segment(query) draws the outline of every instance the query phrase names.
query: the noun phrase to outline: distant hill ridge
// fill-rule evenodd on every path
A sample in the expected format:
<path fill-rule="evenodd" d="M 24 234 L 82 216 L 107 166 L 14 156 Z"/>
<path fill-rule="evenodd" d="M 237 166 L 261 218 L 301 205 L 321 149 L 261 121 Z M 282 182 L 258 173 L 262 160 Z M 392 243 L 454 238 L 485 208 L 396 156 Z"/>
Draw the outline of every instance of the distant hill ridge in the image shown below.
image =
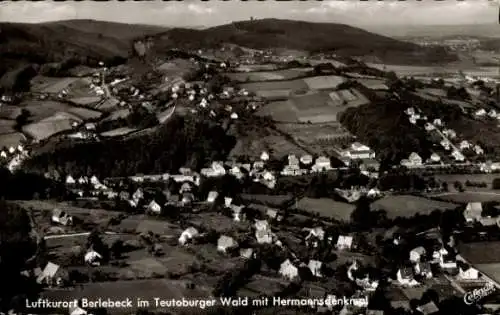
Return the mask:
<path fill-rule="evenodd" d="M 0 73 L 5 72 L 5 68 L 20 62 L 44 63 L 64 60 L 70 58 L 77 58 L 83 62 L 99 59 L 112 60 L 124 60 L 130 56 L 132 40 L 150 37 L 154 40 L 155 50 L 159 52 L 174 48 L 180 49 L 217 47 L 222 44 L 234 44 L 245 47 L 258 49 L 273 48 L 285 48 L 310 52 L 327 51 L 335 51 L 341 54 L 358 56 L 371 55 L 378 57 L 382 60 L 391 60 L 398 63 L 406 63 L 439 62 L 453 60 L 452 56 L 442 53 L 436 58 L 436 54 L 410 43 L 400 41 L 343 24 L 310 22 L 274 19 L 257 20 L 236 22 L 219 26 L 202 29 L 172 28 L 157 26 L 119 23 L 90 20 L 69 20 L 36 24 L 18 23 L 0 23 Z"/>

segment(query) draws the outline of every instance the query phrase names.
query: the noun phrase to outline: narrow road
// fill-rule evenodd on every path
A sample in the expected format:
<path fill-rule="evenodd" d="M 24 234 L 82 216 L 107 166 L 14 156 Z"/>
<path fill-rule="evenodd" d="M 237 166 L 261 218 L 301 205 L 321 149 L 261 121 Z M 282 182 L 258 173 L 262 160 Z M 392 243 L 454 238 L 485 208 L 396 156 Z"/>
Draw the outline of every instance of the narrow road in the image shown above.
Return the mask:
<path fill-rule="evenodd" d="M 44 236 L 45 241 L 46 240 L 48 239 L 52 239 L 67 238 L 72 237 L 87 236 L 91 234 L 91 232 L 83 232 L 79 233 L 63 234 L 52 235 L 50 235 Z M 109 235 L 118 235 L 119 233 L 112 232 L 106 231 L 108 232 L 104 232 L 104 234 Z"/>

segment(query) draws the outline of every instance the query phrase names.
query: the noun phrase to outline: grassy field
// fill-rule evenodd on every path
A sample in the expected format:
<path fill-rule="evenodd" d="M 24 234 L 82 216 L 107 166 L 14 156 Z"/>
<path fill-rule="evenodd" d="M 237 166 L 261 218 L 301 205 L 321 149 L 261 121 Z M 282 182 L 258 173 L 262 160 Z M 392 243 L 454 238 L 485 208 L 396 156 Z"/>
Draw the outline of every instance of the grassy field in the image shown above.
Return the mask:
<path fill-rule="evenodd" d="M 297 78 L 303 76 L 308 72 L 312 71 L 312 68 L 292 68 L 290 69 L 279 70 L 273 71 L 251 72 L 237 73 L 225 73 L 225 75 L 234 81 L 241 82 L 254 82 L 274 80 L 289 80 Z"/>
<path fill-rule="evenodd" d="M 248 194 L 242 194 L 241 196 L 243 200 L 256 203 L 259 204 L 263 204 L 272 207 L 278 207 L 287 202 L 291 201 L 293 197 L 292 195 L 270 195 Z"/>
<path fill-rule="evenodd" d="M 275 81 L 267 82 L 263 82 L 245 83 L 240 85 L 240 87 L 253 92 L 263 91 L 276 90 L 289 90 L 293 91 L 302 90 L 307 90 L 308 86 L 302 78 L 297 80 Z"/>
<path fill-rule="evenodd" d="M 110 137 L 121 136 L 129 134 L 137 130 L 138 129 L 126 127 L 122 127 L 120 128 L 119 128 L 107 131 L 100 134 L 102 136 L 106 137 Z"/>
<path fill-rule="evenodd" d="M 287 89 L 280 89 L 278 90 L 262 90 L 256 91 L 256 95 L 270 101 L 277 100 L 283 100 L 288 99 L 288 98 L 293 90 Z"/>
<path fill-rule="evenodd" d="M 16 122 L 13 120 L 4 119 L 0 119 L 0 134 L 5 134 L 14 132 L 13 127 L 15 126 Z"/>
<path fill-rule="evenodd" d="M 305 78 L 304 80 L 305 82 L 311 90 L 333 89 L 337 88 L 338 85 L 346 81 L 347 80 L 343 77 L 330 75 L 332 76 L 320 76 Z"/>
<path fill-rule="evenodd" d="M 408 195 L 395 195 L 385 197 L 376 201 L 372 204 L 372 208 L 378 210 L 386 210 L 388 218 L 405 217 L 411 217 L 418 213 L 422 215 L 428 214 L 437 209 L 440 210 L 453 209 L 457 207 L 455 203 L 436 201 L 430 199 Z"/>
<path fill-rule="evenodd" d="M 290 101 L 274 101 L 262 107 L 257 111 L 257 115 L 264 116 L 271 116 L 275 121 L 280 122 L 297 122 L 298 118 L 294 109 Z"/>
<path fill-rule="evenodd" d="M 0 134 L 0 147 L 7 147 L 5 148 L 15 147 L 22 142 L 26 140 L 26 137 L 21 133 L 17 132 L 14 132 L 10 133 Z"/>
<path fill-rule="evenodd" d="M 351 214 L 354 210 L 356 206 L 349 204 L 335 201 L 331 199 L 325 198 L 314 199 L 312 198 L 303 198 L 298 202 L 297 209 L 302 211 L 306 211 L 311 213 L 319 213 L 320 217 L 325 217 L 341 221 L 349 222 Z"/>
<path fill-rule="evenodd" d="M 122 108 L 124 109 L 119 109 L 109 114 L 103 121 L 110 121 L 115 120 L 121 118 L 125 118 L 130 114 L 130 110 L 127 108 Z"/>
<path fill-rule="evenodd" d="M 370 79 L 364 78 L 363 79 L 359 79 L 355 80 L 357 81 L 367 88 L 369 89 L 378 90 L 387 90 L 388 88 L 385 82 L 387 80 L 381 79 Z"/>
<path fill-rule="evenodd" d="M 236 71 L 245 72 L 265 71 L 272 71 L 277 69 L 277 66 L 274 64 L 256 64 L 252 65 L 241 65 L 236 68 Z"/>
<path fill-rule="evenodd" d="M 31 82 L 32 85 L 31 89 L 33 92 L 48 93 L 59 93 L 73 83 L 81 79 L 73 77 L 61 78 L 56 78 L 40 76 L 36 76 Z"/>
<path fill-rule="evenodd" d="M 483 191 L 466 191 L 464 192 L 446 193 L 435 196 L 435 198 L 448 202 L 460 203 L 479 202 L 500 201 L 500 193 L 491 192 Z"/>
<path fill-rule="evenodd" d="M 500 263 L 500 242 L 484 242 L 462 243 L 460 244 L 458 250 L 459 254 L 472 264 L 496 264 Z"/>
<path fill-rule="evenodd" d="M 76 97 L 69 99 L 69 101 L 75 104 L 83 106 L 91 106 L 97 103 L 101 100 L 101 97 L 97 96 L 83 96 L 81 97 Z"/>
<path fill-rule="evenodd" d="M 73 128 L 71 119 L 60 115 L 55 115 L 39 121 L 38 122 L 23 126 L 22 130 L 33 138 L 38 141 L 46 139 L 56 134 L 61 132 L 70 130 Z"/>
<path fill-rule="evenodd" d="M 20 108 L 17 106 L 10 106 L 6 105 L 0 107 L 0 118 L 3 119 L 11 120 L 15 120 L 17 116 L 19 116 L 21 113 L 21 108 Z"/>

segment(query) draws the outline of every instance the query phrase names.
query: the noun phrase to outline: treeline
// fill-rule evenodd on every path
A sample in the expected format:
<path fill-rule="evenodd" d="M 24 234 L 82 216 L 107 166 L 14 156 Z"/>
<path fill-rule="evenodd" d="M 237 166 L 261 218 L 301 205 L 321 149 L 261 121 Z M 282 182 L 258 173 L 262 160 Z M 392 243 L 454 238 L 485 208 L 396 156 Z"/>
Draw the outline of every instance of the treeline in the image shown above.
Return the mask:
<path fill-rule="evenodd" d="M 19 172 L 12 173 L 7 169 L 2 167 L 0 170 L 0 199 L 20 200 L 43 199 L 65 197 L 67 193 L 63 184 L 61 183 L 57 183 L 38 174 L 23 172 L 19 171 Z"/>
<path fill-rule="evenodd" d="M 178 172 L 179 168 L 185 166 L 197 169 L 214 160 L 224 160 L 229 152 L 235 146 L 235 138 L 228 136 L 220 126 L 188 117 L 187 118 L 174 116 L 170 121 L 153 134 L 124 140 L 110 140 L 92 143 L 83 143 L 73 144 L 63 148 L 55 148 L 51 151 L 37 155 L 26 162 L 25 166 L 29 169 L 40 172 L 46 172 L 50 170 L 56 170 L 60 173 L 76 176 L 85 175 L 90 176 L 95 175 L 100 178 L 120 176 L 142 173 L 147 174 L 169 172 Z"/>
<path fill-rule="evenodd" d="M 427 159 L 431 155 L 432 142 L 428 139 L 424 130 L 410 123 L 402 105 L 398 102 L 393 100 L 386 100 L 386 101 L 374 104 L 370 104 L 354 108 L 349 108 L 341 114 L 339 120 L 346 129 L 357 137 L 359 141 L 369 146 L 377 152 L 380 159 L 382 168 L 392 165 L 399 164 L 400 160 L 407 158 L 413 152 L 418 153 L 423 159 Z"/>

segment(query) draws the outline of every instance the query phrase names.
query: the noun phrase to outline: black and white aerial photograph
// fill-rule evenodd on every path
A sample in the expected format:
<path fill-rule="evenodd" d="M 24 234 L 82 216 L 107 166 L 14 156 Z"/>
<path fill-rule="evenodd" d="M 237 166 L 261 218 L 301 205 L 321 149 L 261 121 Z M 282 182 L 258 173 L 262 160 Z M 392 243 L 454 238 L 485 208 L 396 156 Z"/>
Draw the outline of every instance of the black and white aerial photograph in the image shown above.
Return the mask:
<path fill-rule="evenodd" d="M 500 315 L 500 2 L 491 0 L 437 1 L 206 1 L 164 1 L 0 2 L 0 315 L 308 315 Z"/>

